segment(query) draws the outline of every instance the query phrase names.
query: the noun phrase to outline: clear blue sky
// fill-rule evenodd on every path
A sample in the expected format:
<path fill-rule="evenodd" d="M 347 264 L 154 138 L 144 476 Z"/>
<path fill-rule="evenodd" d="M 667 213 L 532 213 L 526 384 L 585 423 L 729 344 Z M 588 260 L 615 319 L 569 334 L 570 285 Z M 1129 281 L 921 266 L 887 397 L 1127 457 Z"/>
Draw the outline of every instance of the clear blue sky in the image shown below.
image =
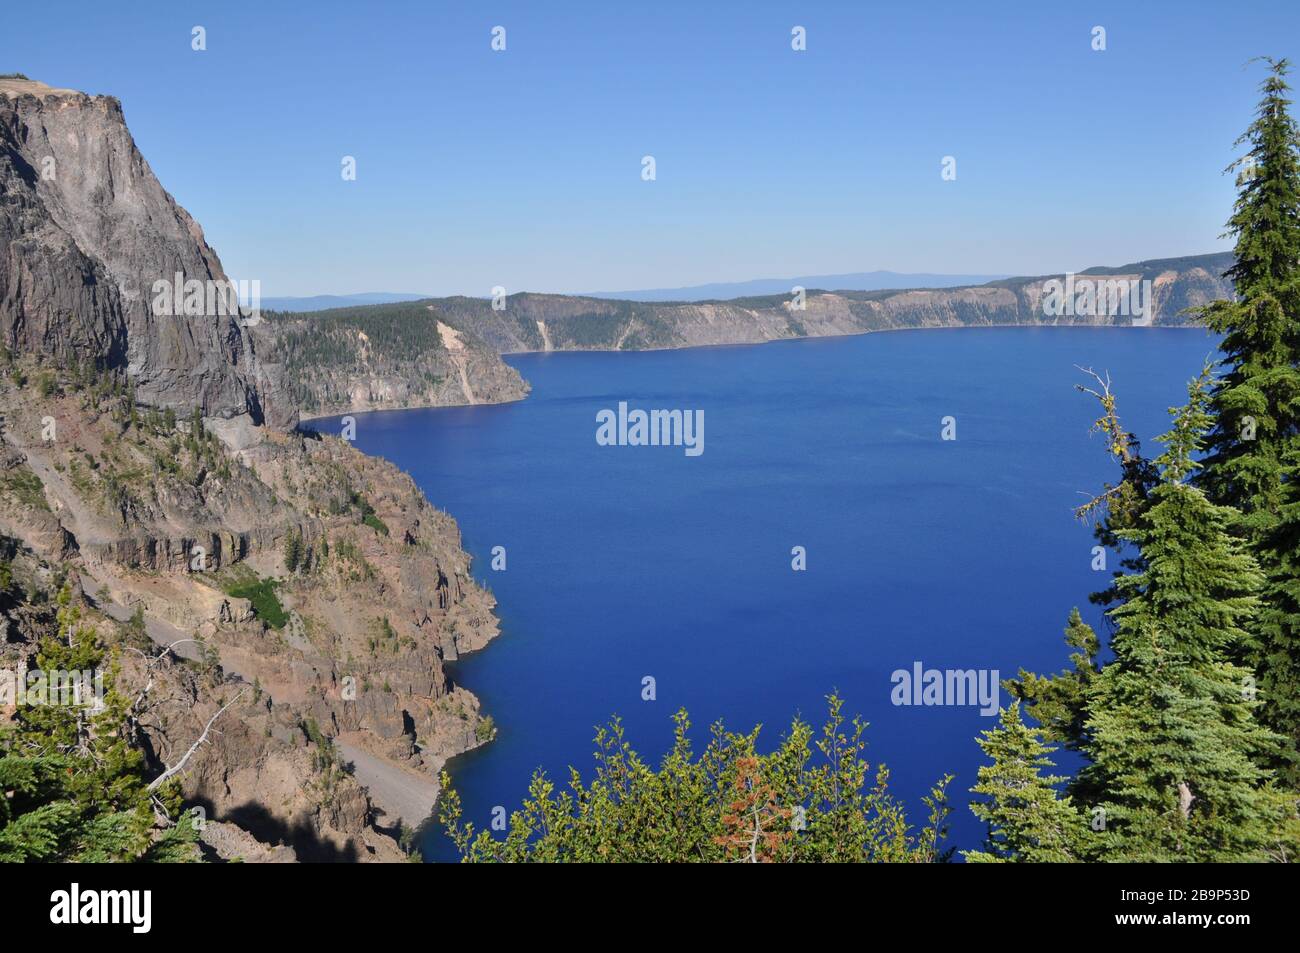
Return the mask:
<path fill-rule="evenodd" d="M 1232 200 L 1232 181 L 1220 173 L 1253 109 L 1261 68 L 1242 69 L 1253 54 L 1300 57 L 1300 2 L 861 2 L 447 3 L 97 2 L 45 2 L 8 7 L 0 37 L 0 70 L 120 98 L 136 141 L 164 185 L 197 217 L 232 277 L 260 278 L 264 295 L 397 291 L 488 294 L 490 290 L 608 290 L 878 269 L 972 273 L 1039 273 L 1215 250 Z M 641 181 L 641 156 L 656 157 L 658 181 Z M 793 25 L 807 27 L 807 52 L 789 48 Z M 340 179 L 342 156 L 357 157 L 357 181 Z M 1107 51 L 1089 48 L 1093 25 L 1107 28 Z M 504 54 L 489 49 L 494 25 L 508 30 Z M 207 28 L 207 51 L 190 50 L 195 24 Z M 944 155 L 957 158 L 957 180 L 940 180 Z"/>

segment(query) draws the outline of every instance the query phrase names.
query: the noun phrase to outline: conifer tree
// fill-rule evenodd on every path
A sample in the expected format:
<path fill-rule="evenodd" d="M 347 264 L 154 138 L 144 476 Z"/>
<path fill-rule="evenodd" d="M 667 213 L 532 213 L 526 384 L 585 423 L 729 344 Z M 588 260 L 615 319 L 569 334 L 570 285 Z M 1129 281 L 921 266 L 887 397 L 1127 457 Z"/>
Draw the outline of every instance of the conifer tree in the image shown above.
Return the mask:
<path fill-rule="evenodd" d="M 1239 195 L 1227 228 L 1236 238 L 1235 264 L 1226 274 L 1234 280 L 1237 301 L 1215 303 L 1202 310 L 1210 326 L 1223 334 L 1223 374 L 1213 390 L 1212 408 L 1218 420 L 1208 439 L 1208 455 L 1199 481 L 1214 502 L 1237 508 L 1241 514 L 1233 530 L 1244 536 L 1268 578 L 1263 608 L 1235 657 L 1256 670 L 1264 706 L 1261 719 L 1288 740 L 1270 763 L 1294 786 L 1300 783 L 1296 765 L 1300 748 L 1300 615 L 1297 610 L 1300 569 L 1296 556 L 1296 461 L 1300 452 L 1300 130 L 1289 112 L 1288 61 L 1266 60 L 1270 68 L 1255 119 L 1238 142 L 1248 144 L 1246 155 L 1231 167 L 1239 169 Z"/>
<path fill-rule="evenodd" d="M 1116 659 L 1103 667 L 1089 690 L 1084 787 L 1099 794 L 1106 828 L 1093 836 L 1101 859 L 1136 861 L 1236 861 L 1265 859 L 1280 825 L 1279 800 L 1270 786 L 1271 772 L 1258 764 L 1279 740 L 1256 721 L 1250 671 L 1230 659 L 1256 612 L 1263 579 L 1253 558 L 1228 530 L 1236 512 L 1214 504 L 1188 480 L 1196 466 L 1193 459 L 1212 420 L 1207 410 L 1210 367 L 1189 386 L 1189 404 L 1175 411 L 1173 429 L 1160 439 L 1167 449 L 1156 461 L 1161 473 L 1143 529 L 1125 530 L 1121 536 L 1141 549 L 1145 569 L 1118 581 L 1122 604 L 1109 612 L 1117 627 L 1111 645 Z"/>
<path fill-rule="evenodd" d="M 296 529 L 289 532 L 286 536 L 284 546 L 283 555 L 286 571 L 293 574 L 303 561 L 303 540 L 300 532 Z"/>
<path fill-rule="evenodd" d="M 1087 834 L 1083 816 L 1068 798 L 1059 797 L 1057 788 L 1066 778 L 1042 774 L 1041 769 L 1053 767 L 1048 756 L 1054 749 L 1043 743 L 1042 732 L 1023 723 L 1018 701 L 1000 712 L 1000 725 L 983 733 L 978 742 L 993 764 L 979 767 L 977 784 L 970 790 L 988 800 L 972 802 L 972 812 L 989 826 L 983 851 L 964 851 L 963 855 L 968 862 L 1073 862 L 1082 860 Z"/>
<path fill-rule="evenodd" d="M 13 726 L 0 735 L 0 784 L 8 794 L 0 802 L 0 860 L 126 860 L 145 851 L 152 822 L 139 771 L 142 756 L 128 745 L 114 725 L 124 720 L 124 699 L 109 688 L 101 711 L 42 698 L 38 704 L 19 704 Z M 95 671 L 105 662 L 91 629 L 82 625 L 65 589 L 59 596 L 58 626 L 67 633 L 66 642 L 53 636 L 42 639 L 37 656 L 38 668 L 45 673 Z"/>
<path fill-rule="evenodd" d="M 1143 455 L 1138 437 L 1124 426 L 1118 413 L 1116 396 L 1112 390 L 1109 374 L 1103 376 L 1090 368 L 1078 368 L 1095 381 L 1095 386 L 1076 385 L 1076 390 L 1096 398 L 1101 408 L 1101 414 L 1093 423 L 1092 432 L 1105 438 L 1107 452 L 1119 467 L 1119 482 L 1105 484 L 1101 493 L 1092 497 L 1075 511 L 1076 519 L 1093 524 L 1093 535 L 1099 544 L 1117 554 L 1121 571 L 1136 572 L 1142 568 L 1140 553 L 1126 552 L 1120 533 L 1125 530 L 1139 528 L 1150 505 L 1150 494 L 1159 481 L 1155 465 Z M 1108 588 L 1090 596 L 1090 601 L 1101 606 L 1112 606 L 1121 598 L 1113 582 Z M 1116 571 L 1115 579 L 1123 574 Z"/>
<path fill-rule="evenodd" d="M 1226 228 L 1236 238 L 1235 263 L 1225 274 L 1234 281 L 1236 301 L 1218 301 L 1200 310 L 1209 325 L 1222 334 L 1223 371 L 1213 390 L 1212 408 L 1217 421 L 1207 441 L 1207 456 L 1200 482 L 1214 503 L 1236 507 L 1243 515 L 1240 528 L 1256 546 L 1275 524 L 1281 504 L 1285 460 L 1300 438 L 1300 131 L 1289 112 L 1288 61 L 1266 59 L 1271 71 L 1260 87 L 1263 94 L 1255 119 L 1237 144 L 1247 144 L 1246 154 L 1228 167 L 1238 170 L 1239 194 Z"/>
<path fill-rule="evenodd" d="M 99 645 L 95 630 L 83 622 L 66 586 L 57 597 L 59 635 L 41 639 L 37 655 L 38 668 L 46 673 L 102 672 L 103 697 L 91 705 L 83 698 L 74 703 L 18 704 L 13 722 L 0 728 L 0 862 L 51 861 L 104 862 L 196 860 L 193 820 L 186 814 L 160 834 L 155 828 L 155 818 L 145 779 L 143 753 L 132 741 L 129 700 L 117 689 L 118 669 L 115 659 Z"/>
<path fill-rule="evenodd" d="M 1086 701 L 1088 691 L 1100 669 L 1097 658 L 1100 651 L 1100 642 L 1093 628 L 1084 621 L 1076 607 L 1071 611 L 1065 630 L 1065 643 L 1077 650 L 1070 655 L 1072 667 L 1052 676 L 1043 677 L 1021 669 L 1016 679 L 1007 680 L 1004 686 L 1015 699 L 1027 703 L 1027 711 L 1039 724 L 1046 739 L 1078 752 L 1085 744 Z"/>

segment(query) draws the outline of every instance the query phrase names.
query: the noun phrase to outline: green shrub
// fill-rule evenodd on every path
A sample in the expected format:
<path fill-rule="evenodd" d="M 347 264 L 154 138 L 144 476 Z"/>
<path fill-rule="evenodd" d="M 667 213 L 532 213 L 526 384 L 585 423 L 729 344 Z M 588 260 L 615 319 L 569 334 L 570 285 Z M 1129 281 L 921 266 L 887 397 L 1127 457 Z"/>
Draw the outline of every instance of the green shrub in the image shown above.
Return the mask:
<path fill-rule="evenodd" d="M 275 593 L 275 580 L 259 579 L 254 581 L 239 582 L 226 587 L 225 592 L 232 597 L 248 599 L 259 617 L 274 629 L 282 629 L 287 624 L 288 616 Z"/>

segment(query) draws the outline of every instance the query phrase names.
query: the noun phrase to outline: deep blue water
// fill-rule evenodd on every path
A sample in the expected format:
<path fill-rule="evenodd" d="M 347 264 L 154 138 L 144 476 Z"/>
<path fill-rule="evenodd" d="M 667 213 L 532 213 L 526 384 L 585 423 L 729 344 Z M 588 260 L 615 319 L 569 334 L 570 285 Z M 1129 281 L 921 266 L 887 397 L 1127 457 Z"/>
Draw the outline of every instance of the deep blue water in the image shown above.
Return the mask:
<path fill-rule="evenodd" d="M 433 503 L 457 517 L 478 578 L 500 599 L 501 638 L 453 667 L 453 677 L 477 694 L 500 728 L 498 740 L 451 765 L 469 819 L 486 826 L 494 805 L 517 806 L 535 767 L 563 780 L 570 764 L 589 770 L 594 727 L 618 712 L 641 753 L 657 758 L 670 742 L 673 710 L 689 708 L 700 744 L 716 717 L 741 730 L 760 722 L 773 744 L 797 711 L 818 725 L 832 688 L 870 722 L 868 755 L 890 766 L 893 786 L 922 823 L 921 795 L 946 772 L 953 773 L 953 843 L 975 847 L 983 831 L 965 805 L 982 755 L 972 739 L 994 722 L 971 707 L 904 707 L 891 704 L 891 672 L 912 667 L 1055 671 L 1066 663 L 1061 631 L 1072 605 L 1099 619 L 1086 598 L 1104 579 L 1090 569 L 1092 537 L 1071 510 L 1115 472 L 1100 437 L 1088 434 L 1098 406 L 1072 386 L 1084 380 L 1074 364 L 1111 372 L 1124 420 L 1148 449 L 1216 341 L 1200 330 L 1050 328 L 919 331 L 668 352 L 526 355 L 509 358 L 534 387 L 528 400 L 511 405 L 372 413 L 357 416 L 357 446 L 409 470 Z M 696 458 L 671 447 L 600 447 L 595 441 L 596 413 L 624 399 L 633 407 L 703 409 L 706 451 Z M 447 839 L 435 830 L 424 841 L 427 858 L 450 859 Z M 791 571 L 791 547 L 807 549 L 807 572 Z M 507 571 L 490 571 L 490 551 L 506 546 Z M 941 417 L 957 418 L 957 440 L 941 441 Z M 641 701 L 642 678 L 656 678 L 657 701 Z"/>

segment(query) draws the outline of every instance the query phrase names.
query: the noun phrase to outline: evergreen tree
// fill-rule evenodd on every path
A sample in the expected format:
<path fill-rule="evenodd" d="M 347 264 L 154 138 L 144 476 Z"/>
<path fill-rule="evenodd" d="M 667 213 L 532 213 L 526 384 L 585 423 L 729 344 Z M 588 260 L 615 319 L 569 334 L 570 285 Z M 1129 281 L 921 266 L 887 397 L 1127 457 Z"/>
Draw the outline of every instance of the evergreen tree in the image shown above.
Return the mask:
<path fill-rule="evenodd" d="M 1287 479 L 1277 524 L 1264 542 L 1264 549 L 1275 556 L 1269 562 L 1263 609 L 1257 627 L 1258 687 L 1262 702 L 1261 719 L 1284 738 L 1284 744 L 1274 765 L 1281 779 L 1292 789 L 1300 789 L 1300 451 L 1293 451 L 1288 460 Z"/>
<path fill-rule="evenodd" d="M 289 532 L 285 539 L 283 555 L 286 571 L 292 574 L 296 571 L 303 560 L 303 541 L 300 532 L 296 529 Z"/>
<path fill-rule="evenodd" d="M 1027 703 L 1027 712 L 1040 724 L 1044 738 L 1077 752 L 1086 745 L 1086 703 L 1089 691 L 1100 669 L 1098 661 L 1100 642 L 1093 628 L 1082 620 L 1079 609 L 1071 609 L 1065 632 L 1066 643 L 1076 650 L 1070 657 L 1073 666 L 1053 676 L 1043 677 L 1021 669 L 1016 679 L 1007 680 L 1004 686 L 1015 699 Z"/>
<path fill-rule="evenodd" d="M 1224 371 L 1213 392 L 1212 408 L 1218 420 L 1208 439 L 1209 452 L 1199 481 L 1214 502 L 1235 507 L 1242 513 L 1233 530 L 1245 537 L 1269 580 L 1263 595 L 1265 605 L 1235 657 L 1257 671 L 1264 707 L 1260 718 L 1288 740 L 1271 762 L 1293 786 L 1300 783 L 1296 766 L 1300 744 L 1300 615 L 1297 611 L 1300 569 L 1296 556 L 1296 464 L 1300 449 L 1300 130 L 1289 112 L 1288 61 L 1267 61 L 1271 71 L 1260 88 L 1263 94 L 1256 117 L 1239 142 L 1248 144 L 1247 154 L 1230 168 L 1239 168 L 1239 195 L 1227 229 L 1236 236 L 1235 263 L 1227 274 L 1235 281 L 1236 302 L 1216 302 L 1202 311 L 1210 325 L 1223 334 Z"/>
<path fill-rule="evenodd" d="M 84 697 L 79 704 L 64 704 L 49 698 L 42 704 L 19 704 L 13 722 L 0 730 L 0 844 L 0 861 L 70 861 L 89 862 L 196 859 L 195 834 L 188 818 L 156 837 L 154 817 L 143 769 L 143 754 L 132 742 L 128 700 L 116 687 L 118 667 L 98 643 L 94 629 L 84 624 L 67 588 L 58 595 L 60 636 L 42 638 L 37 655 L 37 667 L 46 673 L 102 671 L 103 699 L 92 706 Z"/>
<path fill-rule="evenodd" d="M 1073 862 L 1081 860 L 1087 834 L 1085 820 L 1069 799 L 1058 797 L 1057 788 L 1066 778 L 1041 774 L 1041 769 L 1053 767 L 1048 756 L 1054 749 L 1042 743 L 1042 732 L 1025 724 L 1021 719 L 1018 701 L 1000 712 L 1000 725 L 983 733 L 978 743 L 993 762 L 978 769 L 978 783 L 970 790 L 988 800 L 971 803 L 972 812 L 989 826 L 983 851 L 964 851 L 963 856 L 969 862 Z"/>
<path fill-rule="evenodd" d="M 1211 419 L 1208 410 L 1209 367 L 1189 387 L 1189 404 L 1174 412 L 1173 429 L 1161 439 L 1167 450 L 1157 459 L 1162 481 L 1153 492 L 1146 528 L 1126 531 L 1121 536 L 1141 549 L 1145 569 L 1118 581 L 1122 604 L 1109 611 L 1117 627 L 1111 646 L 1115 656 L 1088 688 L 1085 754 L 1092 760 L 1083 772 L 1085 789 L 1099 792 L 1106 829 L 1095 835 L 1101 859 L 1137 861 L 1236 861 L 1265 859 L 1282 820 L 1277 795 L 1269 786 L 1271 773 L 1257 764 L 1279 739 L 1257 723 L 1249 670 L 1230 661 L 1256 611 L 1263 579 L 1254 560 L 1228 531 L 1236 512 L 1210 502 L 1201 490 L 1187 482 Z"/>
<path fill-rule="evenodd" d="M 1116 397 L 1112 390 L 1109 374 L 1104 377 L 1090 368 L 1079 368 L 1096 381 L 1096 386 L 1076 385 L 1076 389 L 1095 398 L 1101 406 L 1101 414 L 1093 423 L 1092 432 L 1102 435 L 1106 442 L 1106 450 L 1119 467 L 1120 479 L 1116 484 L 1105 483 L 1102 492 L 1075 510 L 1075 516 L 1083 522 L 1093 522 L 1093 535 L 1100 545 L 1117 553 L 1120 559 L 1120 570 L 1113 575 L 1116 580 L 1125 572 L 1137 572 L 1143 568 L 1140 553 L 1125 550 L 1121 535 L 1123 531 L 1141 528 L 1150 503 L 1151 492 L 1159 482 L 1158 473 L 1153 463 L 1142 454 L 1139 439 L 1124 426 L 1118 414 Z M 1113 581 L 1109 588 L 1090 595 L 1090 602 L 1109 607 L 1121 598 Z"/>
<path fill-rule="evenodd" d="M 1107 589 L 1090 595 L 1090 602 L 1112 607 L 1123 602 L 1119 582 L 1126 574 L 1141 572 L 1145 567 L 1141 551 L 1125 545 L 1123 534 L 1146 527 L 1153 491 L 1159 483 L 1158 467 L 1143 455 L 1137 437 L 1122 425 L 1109 375 L 1103 376 L 1089 368 L 1080 368 L 1096 382 L 1096 386 L 1076 385 L 1076 389 L 1095 398 L 1102 409 L 1091 430 L 1105 437 L 1107 452 L 1119 466 L 1119 482 L 1104 484 L 1103 490 L 1076 510 L 1076 518 L 1093 524 L 1093 535 L 1099 544 L 1119 555 L 1120 565 Z M 1079 753 L 1087 746 L 1087 696 L 1099 672 L 1100 638 L 1075 607 L 1070 614 L 1065 631 L 1072 667 L 1046 678 L 1021 669 L 1016 677 L 1003 683 L 1010 695 L 1026 704 L 1026 713 L 1039 723 L 1044 738 Z M 1070 780 L 1069 792 L 1080 801 L 1094 800 L 1097 792 L 1087 790 L 1087 779 L 1078 774 Z"/>
<path fill-rule="evenodd" d="M 1248 145 L 1246 155 L 1228 167 L 1239 170 L 1239 192 L 1227 231 L 1236 238 L 1235 263 L 1225 275 L 1234 281 L 1236 301 L 1217 301 L 1200 311 L 1211 327 L 1222 334 L 1223 372 L 1213 390 L 1212 408 L 1217 421 L 1207 441 L 1207 456 L 1200 482 L 1215 503 L 1237 507 L 1243 514 L 1241 529 L 1255 545 L 1275 526 L 1281 504 L 1284 462 L 1300 436 L 1300 131 L 1289 112 L 1288 61 L 1267 60 L 1271 71 L 1260 87 L 1263 94 L 1256 117 L 1238 143 Z"/>

